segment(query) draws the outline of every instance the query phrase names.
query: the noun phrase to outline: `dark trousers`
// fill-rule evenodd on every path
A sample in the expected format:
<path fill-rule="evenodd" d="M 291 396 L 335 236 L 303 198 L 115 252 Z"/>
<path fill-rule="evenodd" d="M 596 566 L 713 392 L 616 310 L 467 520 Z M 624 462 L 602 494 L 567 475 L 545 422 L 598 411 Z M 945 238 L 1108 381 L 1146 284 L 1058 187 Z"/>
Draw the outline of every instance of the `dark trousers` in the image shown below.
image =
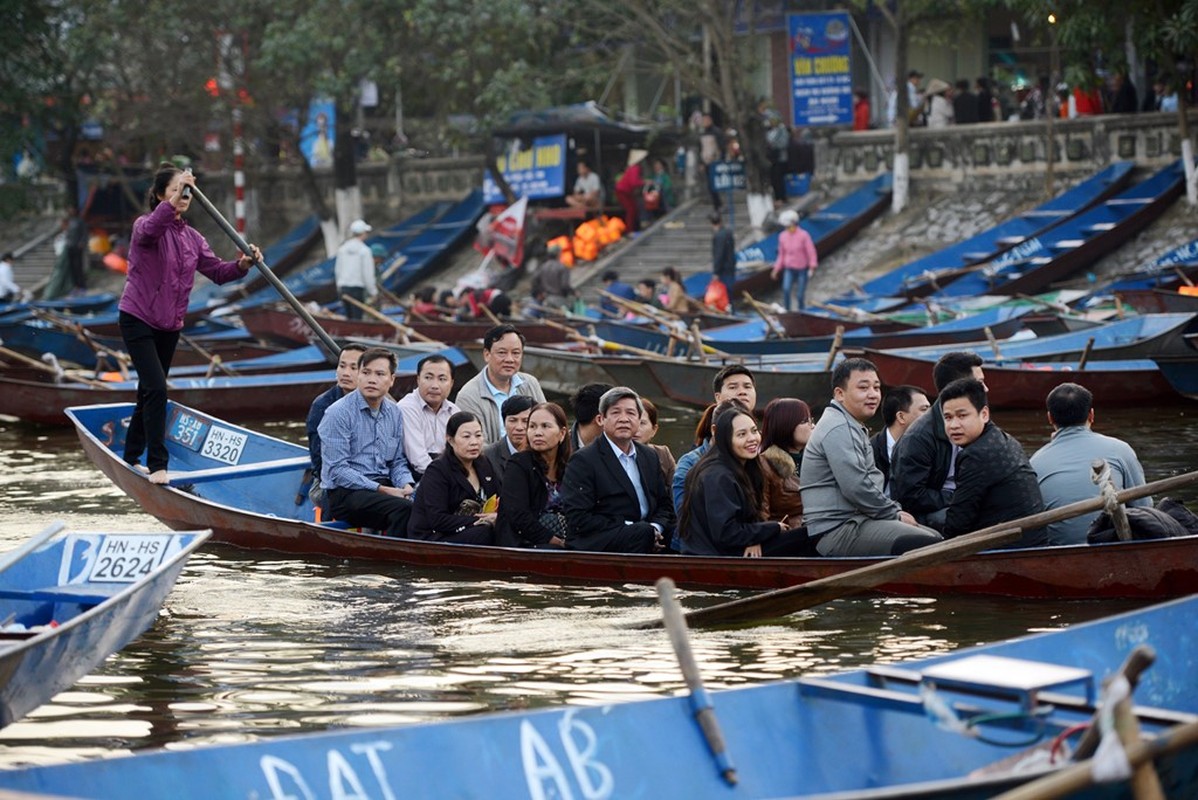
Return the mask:
<path fill-rule="evenodd" d="M 565 549 L 608 552 L 637 553 L 650 553 L 654 552 L 655 531 L 648 522 L 638 522 L 630 525 L 623 525 L 586 536 L 571 535 L 567 539 Z"/>
<path fill-rule="evenodd" d="M 165 331 L 154 328 L 134 315 L 122 311 L 119 315 L 119 325 L 125 346 L 138 377 L 137 401 L 126 436 L 124 459 L 131 464 L 137 464 L 145 451 L 147 468 L 152 472 L 167 469 L 168 453 L 165 443 L 167 390 L 167 377 L 179 337 L 179 331 Z"/>
<path fill-rule="evenodd" d="M 338 287 L 339 296 L 345 295 L 364 303 L 366 299 L 365 287 Z M 359 320 L 363 318 L 363 313 L 362 309 L 350 303 L 343 301 L 343 308 L 345 317 L 349 320 Z"/>
<path fill-rule="evenodd" d="M 344 521 L 352 527 L 365 527 L 383 531 L 389 536 L 406 537 L 412 506 L 411 500 L 364 489 L 354 489 L 332 488 L 327 491 L 327 505 L 333 519 Z"/>
<path fill-rule="evenodd" d="M 67 248 L 68 263 L 72 282 L 75 288 L 80 289 L 87 289 L 87 279 L 85 267 L 85 256 L 83 248 Z"/>

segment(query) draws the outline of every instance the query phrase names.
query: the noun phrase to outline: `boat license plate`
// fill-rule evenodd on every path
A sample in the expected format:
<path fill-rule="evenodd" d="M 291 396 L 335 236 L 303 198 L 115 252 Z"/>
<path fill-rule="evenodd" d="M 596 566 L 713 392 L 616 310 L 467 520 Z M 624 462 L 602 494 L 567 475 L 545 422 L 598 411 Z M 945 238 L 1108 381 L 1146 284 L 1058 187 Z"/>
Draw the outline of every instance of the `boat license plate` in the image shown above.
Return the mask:
<path fill-rule="evenodd" d="M 213 425 L 208 432 L 200 452 L 204 456 L 231 465 L 238 464 L 248 438 L 246 434 L 229 429 Z"/>
<path fill-rule="evenodd" d="M 151 574 L 163 561 L 167 553 L 170 536 L 135 536 L 109 535 L 104 538 L 87 577 L 88 582 L 107 582 L 132 583 Z"/>
<path fill-rule="evenodd" d="M 172 418 L 168 431 L 168 438 L 193 451 L 199 451 L 210 425 L 207 421 L 183 410 L 177 409 Z"/>

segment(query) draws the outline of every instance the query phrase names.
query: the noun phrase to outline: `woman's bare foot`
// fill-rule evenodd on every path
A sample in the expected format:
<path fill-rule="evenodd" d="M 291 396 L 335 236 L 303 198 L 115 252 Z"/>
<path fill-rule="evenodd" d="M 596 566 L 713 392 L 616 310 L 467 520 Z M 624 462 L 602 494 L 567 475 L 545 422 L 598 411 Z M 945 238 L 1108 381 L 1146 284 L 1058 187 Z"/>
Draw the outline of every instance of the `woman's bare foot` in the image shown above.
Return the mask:
<path fill-rule="evenodd" d="M 151 483 L 156 484 L 164 485 L 168 483 L 169 479 L 167 470 L 163 469 L 154 472 L 149 475 L 148 479 Z"/>
<path fill-rule="evenodd" d="M 148 475 L 149 471 L 148 467 L 142 464 L 138 463 L 132 465 L 135 469 L 144 474 Z"/>

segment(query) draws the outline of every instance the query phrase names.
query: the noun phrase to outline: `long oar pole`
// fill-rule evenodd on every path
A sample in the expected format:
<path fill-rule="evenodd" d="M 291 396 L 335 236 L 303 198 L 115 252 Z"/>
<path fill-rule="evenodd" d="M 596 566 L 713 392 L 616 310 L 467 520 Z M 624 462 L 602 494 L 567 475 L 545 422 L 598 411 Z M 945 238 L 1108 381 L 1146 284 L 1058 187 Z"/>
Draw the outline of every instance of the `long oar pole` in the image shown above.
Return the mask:
<path fill-rule="evenodd" d="M 776 618 L 876 587 L 914 570 L 952 561 L 1019 539 L 1020 531 L 1041 527 L 1086 513 L 1103 510 L 1106 498 L 1096 497 L 999 524 L 836 575 L 689 612 L 686 616 L 687 624 L 694 626 L 732 624 Z M 1158 493 L 1168 492 L 1198 481 L 1198 470 L 1120 491 L 1116 496 L 1121 503 Z M 651 624 L 637 627 L 658 627 Z"/>
<path fill-rule="evenodd" d="M 47 542 L 65 528 L 65 522 L 55 521 L 16 548 L 0 556 L 0 572 L 4 571 Z"/>
<path fill-rule="evenodd" d="M 332 359 L 336 360 L 340 353 L 340 348 L 303 305 L 274 273 L 264 260 L 259 258 L 255 264 L 266 279 L 287 302 L 301 319 L 308 325 L 320 340 Z M 252 256 L 252 251 L 249 245 L 241 235 L 197 187 L 191 186 L 193 195 L 229 237 L 244 254 Z"/>

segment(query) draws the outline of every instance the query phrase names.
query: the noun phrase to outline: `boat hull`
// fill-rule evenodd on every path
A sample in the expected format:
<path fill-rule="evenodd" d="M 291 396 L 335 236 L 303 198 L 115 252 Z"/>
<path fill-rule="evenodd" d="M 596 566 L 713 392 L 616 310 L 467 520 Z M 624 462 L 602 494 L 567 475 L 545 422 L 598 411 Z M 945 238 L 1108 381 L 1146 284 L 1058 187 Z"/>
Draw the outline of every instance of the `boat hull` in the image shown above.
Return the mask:
<path fill-rule="evenodd" d="M 316 524 L 306 495 L 294 504 L 303 476 L 302 464 L 273 474 L 197 484 L 187 491 L 151 484 L 117 455 L 123 447 L 123 422 L 131 408 L 123 403 L 69 409 L 85 453 L 102 472 L 145 511 L 174 529 L 212 528 L 213 540 L 248 550 L 402 563 L 415 566 L 534 576 L 551 580 L 651 583 L 665 575 L 684 585 L 735 588 L 780 588 L 834 575 L 877 561 L 863 558 L 738 558 L 532 550 L 432 542 L 370 535 Z M 1187 595 L 1198 583 L 1198 536 L 1164 540 L 988 552 L 967 560 L 923 569 L 881 587 L 880 592 L 901 595 L 985 595 L 1028 598 L 1161 598 Z M 263 460 L 299 459 L 308 451 L 301 447 L 214 419 L 171 403 L 172 412 L 181 411 L 202 422 L 244 433 L 252 442 L 245 451 L 255 450 Z M 168 440 L 172 464 L 201 468 L 224 466 Z"/>

